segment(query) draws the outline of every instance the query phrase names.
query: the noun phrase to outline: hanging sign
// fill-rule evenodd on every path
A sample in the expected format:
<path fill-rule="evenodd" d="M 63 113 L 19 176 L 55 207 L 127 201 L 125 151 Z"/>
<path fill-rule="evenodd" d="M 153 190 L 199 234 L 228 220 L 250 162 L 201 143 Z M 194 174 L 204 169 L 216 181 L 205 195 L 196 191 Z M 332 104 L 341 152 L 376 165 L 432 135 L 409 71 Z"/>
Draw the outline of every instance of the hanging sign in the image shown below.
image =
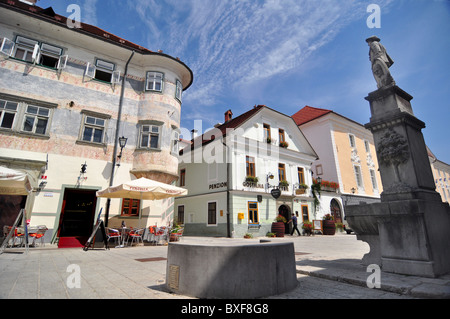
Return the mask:
<path fill-rule="evenodd" d="M 272 189 L 271 191 L 271 195 L 276 199 L 277 199 L 281 196 L 281 192 L 280 189 Z"/>

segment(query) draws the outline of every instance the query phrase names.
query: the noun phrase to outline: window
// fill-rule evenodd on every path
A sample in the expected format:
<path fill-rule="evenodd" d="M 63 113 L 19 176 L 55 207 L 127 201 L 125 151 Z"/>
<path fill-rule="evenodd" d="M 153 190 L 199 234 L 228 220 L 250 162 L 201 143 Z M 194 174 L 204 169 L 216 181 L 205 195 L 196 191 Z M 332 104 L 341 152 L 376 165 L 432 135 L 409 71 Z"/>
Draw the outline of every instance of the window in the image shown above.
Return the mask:
<path fill-rule="evenodd" d="M 176 82 L 176 89 L 175 96 L 181 103 L 182 99 L 182 90 L 183 92 L 182 84 L 178 79 Z"/>
<path fill-rule="evenodd" d="M 303 205 L 301 206 L 302 210 L 302 218 L 303 222 L 308 221 L 309 221 L 309 212 L 308 207 L 307 205 Z"/>
<path fill-rule="evenodd" d="M 84 122 L 81 140 L 86 142 L 99 143 L 104 143 L 104 136 L 106 120 L 102 118 L 94 117 L 95 116 L 86 115 L 84 118 Z"/>
<path fill-rule="evenodd" d="M 270 125 L 267 124 L 263 124 L 264 134 L 264 141 L 270 143 L 271 139 L 271 134 Z"/>
<path fill-rule="evenodd" d="M 216 225 L 217 223 L 217 203 L 215 202 L 209 202 L 208 205 L 208 225 Z"/>
<path fill-rule="evenodd" d="M 372 185 L 374 191 L 378 190 L 377 182 L 376 178 L 376 174 L 374 169 L 370 169 L 370 174 Z"/>
<path fill-rule="evenodd" d="M 18 105 L 18 104 L 19 103 L 2 100 L 0 100 L 0 127 L 2 128 L 9 129 L 13 129 L 14 120 L 16 116 Z"/>
<path fill-rule="evenodd" d="M 172 137 L 171 152 L 176 155 L 180 154 L 179 153 L 179 140 L 180 134 L 177 130 L 173 130 L 172 133 Z"/>
<path fill-rule="evenodd" d="M 303 184 L 305 183 L 304 176 L 304 169 L 299 167 L 298 168 L 298 182 L 299 184 Z"/>
<path fill-rule="evenodd" d="M 115 71 L 115 64 L 103 60 L 97 59 L 94 65 L 87 63 L 86 71 L 85 72 L 85 76 L 94 79 L 105 82 L 116 84 L 120 82 L 120 71 Z"/>
<path fill-rule="evenodd" d="M 43 107 L 28 105 L 26 109 L 22 130 L 25 132 L 29 132 L 31 133 L 45 135 L 47 131 L 48 122 L 49 122 L 50 109 Z"/>
<path fill-rule="evenodd" d="M 254 157 L 246 156 L 246 176 L 250 176 L 255 177 L 255 161 Z"/>
<path fill-rule="evenodd" d="M 357 183 L 358 189 L 363 189 L 363 184 L 361 171 L 361 167 L 356 165 L 354 167 L 355 178 Z"/>
<path fill-rule="evenodd" d="M 143 148 L 159 149 L 160 145 L 160 133 L 161 127 L 156 125 L 142 125 L 141 127 L 140 138 L 140 147 Z"/>
<path fill-rule="evenodd" d="M 33 40 L 19 36 L 17 36 L 16 39 L 15 45 L 15 49 L 13 54 L 12 57 L 25 61 L 30 62 L 34 62 L 33 59 L 34 58 L 36 59 L 38 52 L 39 46 L 38 41 Z"/>
<path fill-rule="evenodd" d="M 357 147 L 356 146 L 355 140 L 355 136 L 353 134 L 349 134 L 349 138 L 350 146 L 353 148 Z"/>
<path fill-rule="evenodd" d="M 285 131 L 283 129 L 279 129 L 279 143 L 285 142 Z"/>
<path fill-rule="evenodd" d="M 0 49 L 0 52 L 8 56 L 24 61 L 55 69 L 61 70 L 66 67 L 68 56 L 66 55 L 62 56 L 63 50 L 62 48 L 46 43 L 41 43 L 35 40 L 20 36 L 16 36 L 16 43 L 6 38 L 3 39 Z"/>
<path fill-rule="evenodd" d="M 248 223 L 251 224 L 259 224 L 258 206 L 258 202 L 248 202 Z"/>
<path fill-rule="evenodd" d="M 178 209 L 177 222 L 179 225 L 183 225 L 184 223 L 184 205 L 180 205 L 179 207 L 178 205 Z"/>
<path fill-rule="evenodd" d="M 122 204 L 121 216 L 139 216 L 140 206 L 140 200 L 134 199 L 123 199 Z"/>
<path fill-rule="evenodd" d="M 286 179 L 285 164 L 279 163 L 278 167 L 279 181 L 285 181 Z"/>
<path fill-rule="evenodd" d="M 146 90 L 151 91 L 153 91 L 162 92 L 163 88 L 163 77 L 164 77 L 163 73 L 159 72 L 155 72 L 151 71 L 153 72 L 147 72 L 146 89 Z"/>
<path fill-rule="evenodd" d="M 180 187 L 185 186 L 186 170 L 187 169 L 182 169 L 180 172 Z"/>
<path fill-rule="evenodd" d="M 364 142 L 366 153 L 370 153 L 370 145 L 368 141 L 366 140 L 364 140 Z"/>

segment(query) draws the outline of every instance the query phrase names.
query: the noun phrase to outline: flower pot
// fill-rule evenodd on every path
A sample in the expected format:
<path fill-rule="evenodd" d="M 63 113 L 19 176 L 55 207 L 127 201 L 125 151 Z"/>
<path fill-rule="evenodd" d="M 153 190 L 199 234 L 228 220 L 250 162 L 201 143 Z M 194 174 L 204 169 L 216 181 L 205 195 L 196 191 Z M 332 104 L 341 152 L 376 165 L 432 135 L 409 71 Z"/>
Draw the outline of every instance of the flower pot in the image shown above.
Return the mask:
<path fill-rule="evenodd" d="M 335 225 L 335 221 L 333 220 L 323 220 L 323 234 L 326 235 L 335 235 L 336 228 Z"/>
<path fill-rule="evenodd" d="M 285 223 L 281 222 L 273 222 L 272 225 L 271 232 L 276 234 L 276 237 L 284 237 L 285 231 Z"/>
<path fill-rule="evenodd" d="M 171 242 L 179 241 L 179 238 L 176 233 L 171 233 L 169 239 L 170 243 Z"/>

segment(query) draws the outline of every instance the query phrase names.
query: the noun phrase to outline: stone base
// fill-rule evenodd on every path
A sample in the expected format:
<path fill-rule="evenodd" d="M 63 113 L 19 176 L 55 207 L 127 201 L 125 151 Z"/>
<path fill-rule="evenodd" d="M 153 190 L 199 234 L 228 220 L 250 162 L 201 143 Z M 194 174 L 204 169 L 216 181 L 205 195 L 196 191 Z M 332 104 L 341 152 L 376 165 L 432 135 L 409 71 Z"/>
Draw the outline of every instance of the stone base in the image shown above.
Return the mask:
<path fill-rule="evenodd" d="M 358 239 L 368 243 L 371 251 L 362 258 L 365 265 L 376 264 L 380 266 L 383 271 L 409 275 L 428 277 L 436 277 L 450 272 L 450 210 L 448 204 L 440 202 L 419 200 L 404 200 L 347 207 L 346 214 L 349 225 L 356 233 Z"/>
<path fill-rule="evenodd" d="M 186 244 L 182 242 L 169 243 L 166 278 L 167 288 L 172 292 L 187 296 L 211 299 L 250 299 L 277 295 L 291 290 L 297 287 L 294 247 L 293 243 L 269 243 L 271 242 L 237 245 L 233 243 L 227 243 L 214 245 L 202 244 Z"/>

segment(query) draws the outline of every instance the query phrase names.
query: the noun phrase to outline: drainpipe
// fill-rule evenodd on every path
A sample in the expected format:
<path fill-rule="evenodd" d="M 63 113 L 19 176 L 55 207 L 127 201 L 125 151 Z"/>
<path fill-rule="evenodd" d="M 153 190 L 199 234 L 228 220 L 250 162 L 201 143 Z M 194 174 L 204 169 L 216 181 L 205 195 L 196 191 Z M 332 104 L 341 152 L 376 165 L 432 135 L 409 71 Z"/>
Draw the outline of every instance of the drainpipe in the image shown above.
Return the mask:
<path fill-rule="evenodd" d="M 112 186 L 114 181 L 114 172 L 116 164 L 117 152 L 118 147 L 119 131 L 121 120 L 123 102 L 125 87 L 125 82 L 128 72 L 128 66 L 131 60 L 135 53 L 134 49 L 126 64 L 121 89 L 121 91 L 119 104 L 118 117 L 116 125 L 116 130 L 115 134 L 113 154 L 112 163 L 111 174 L 109 186 Z M 109 197 L 107 200 L 105 214 L 105 227 L 107 227 L 108 223 L 111 199 Z"/>
<path fill-rule="evenodd" d="M 231 234 L 230 207 L 230 190 L 231 184 L 230 186 L 231 180 L 230 176 L 231 170 L 231 164 L 229 158 L 229 154 L 230 150 L 228 145 L 227 144 L 223 142 L 223 138 L 222 140 L 222 144 L 226 147 L 227 152 L 226 150 L 227 157 L 226 155 L 227 165 L 227 211 L 226 215 L 227 225 L 227 237 L 231 239 Z"/>

